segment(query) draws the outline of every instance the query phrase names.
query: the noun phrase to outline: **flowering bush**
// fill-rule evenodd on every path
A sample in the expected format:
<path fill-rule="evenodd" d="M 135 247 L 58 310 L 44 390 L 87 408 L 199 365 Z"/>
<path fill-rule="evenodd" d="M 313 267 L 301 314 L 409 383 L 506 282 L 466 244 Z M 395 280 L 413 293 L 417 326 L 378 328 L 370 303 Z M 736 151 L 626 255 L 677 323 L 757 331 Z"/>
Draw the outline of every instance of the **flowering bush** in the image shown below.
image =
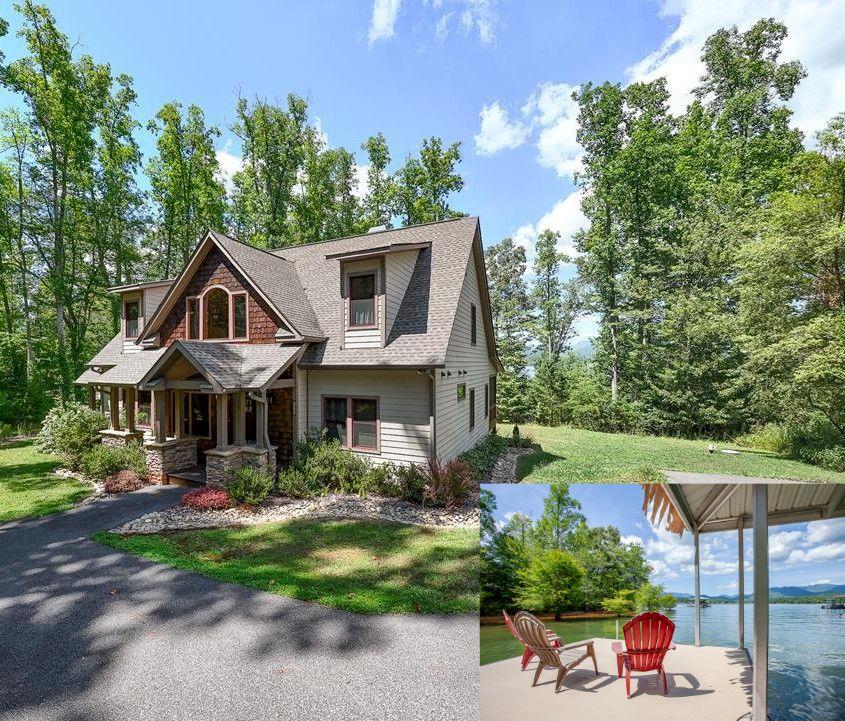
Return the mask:
<path fill-rule="evenodd" d="M 75 470 L 79 468 L 83 454 L 100 442 L 99 431 L 107 427 L 108 423 L 102 414 L 79 403 L 69 402 L 63 405 L 58 405 L 49 411 L 44 421 L 37 440 L 37 448 L 45 452 L 58 455 L 71 468 Z"/>
<path fill-rule="evenodd" d="M 190 491 L 181 498 L 180 505 L 186 506 L 198 510 L 221 510 L 230 508 L 234 505 L 234 501 L 225 489 L 215 488 L 206 486 L 201 488 Z"/>
<path fill-rule="evenodd" d="M 106 493 L 124 493 L 134 491 L 139 489 L 144 485 L 144 481 L 136 471 L 129 469 L 124 469 L 106 479 L 104 486 Z"/>

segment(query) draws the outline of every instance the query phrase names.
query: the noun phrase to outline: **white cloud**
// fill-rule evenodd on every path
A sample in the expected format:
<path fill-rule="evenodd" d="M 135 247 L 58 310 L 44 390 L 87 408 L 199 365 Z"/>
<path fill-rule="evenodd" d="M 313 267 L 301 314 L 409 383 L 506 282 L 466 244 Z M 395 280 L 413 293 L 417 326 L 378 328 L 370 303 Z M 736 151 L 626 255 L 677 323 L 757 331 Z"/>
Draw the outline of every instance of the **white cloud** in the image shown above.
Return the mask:
<path fill-rule="evenodd" d="M 394 37 L 396 20 L 403 0 L 374 0 L 368 35 L 368 41 L 371 47 L 376 42 Z"/>
<path fill-rule="evenodd" d="M 644 542 L 642 538 L 636 535 L 628 535 L 620 537 L 621 543 L 627 545 L 634 544 L 644 546 Z"/>
<path fill-rule="evenodd" d="M 775 562 L 785 560 L 793 549 L 804 539 L 804 533 L 801 531 L 787 531 L 783 532 L 771 533 L 769 536 L 769 560 Z"/>
<path fill-rule="evenodd" d="M 811 543 L 823 543 L 840 540 L 845 540 L 845 517 L 840 519 L 826 520 L 819 521 L 808 524 L 807 529 L 807 541 Z"/>
<path fill-rule="evenodd" d="M 818 585 L 827 584 L 825 585 L 833 584 L 832 580 L 827 578 L 823 578 L 813 582 L 813 583 L 809 585 Z"/>
<path fill-rule="evenodd" d="M 354 192 L 355 197 L 361 200 L 366 197 L 369 191 L 369 185 L 368 174 L 370 166 L 368 165 L 360 165 L 356 164 L 354 169 L 356 181 Z"/>
<path fill-rule="evenodd" d="M 479 132 L 475 136 L 476 152 L 481 155 L 491 155 L 502 150 L 516 148 L 524 143 L 529 133 L 529 127 L 519 120 L 511 121 L 508 116 L 507 110 L 498 102 L 483 106 L 480 112 L 481 124 Z"/>
<path fill-rule="evenodd" d="M 233 187 L 232 178 L 238 172 L 243 169 L 244 163 L 242 158 L 230 152 L 233 143 L 231 139 L 227 139 L 223 148 L 217 150 L 215 154 L 219 167 L 219 178 L 223 183 L 228 193 L 232 193 Z"/>
<path fill-rule="evenodd" d="M 798 549 L 791 552 L 787 560 L 787 564 L 807 563 L 838 560 L 845 559 L 845 544 L 839 543 L 834 543 L 814 547 L 807 549 Z"/>
<path fill-rule="evenodd" d="M 678 25 L 658 49 L 627 69 L 628 78 L 634 81 L 649 80 L 665 75 L 672 96 L 671 107 L 674 112 L 683 112 L 691 98 L 691 93 L 703 72 L 700 56 L 702 47 L 707 37 L 720 28 L 736 25 L 742 32 L 762 17 L 775 17 L 787 26 L 789 33 L 783 44 L 782 60 L 800 59 L 809 74 L 802 82 L 790 104 L 795 112 L 794 121 L 805 133 L 810 134 L 823 127 L 831 116 L 845 108 L 845 3 L 807 0 L 736 0 L 730 3 L 714 3 L 709 0 L 663 0 L 661 10 L 662 16 L 677 18 Z"/>
<path fill-rule="evenodd" d="M 464 0 L 465 7 L 460 16 L 460 22 L 466 36 L 475 31 L 483 43 L 489 44 L 495 41 L 495 26 L 498 22 L 498 14 L 495 8 L 496 0 Z"/>

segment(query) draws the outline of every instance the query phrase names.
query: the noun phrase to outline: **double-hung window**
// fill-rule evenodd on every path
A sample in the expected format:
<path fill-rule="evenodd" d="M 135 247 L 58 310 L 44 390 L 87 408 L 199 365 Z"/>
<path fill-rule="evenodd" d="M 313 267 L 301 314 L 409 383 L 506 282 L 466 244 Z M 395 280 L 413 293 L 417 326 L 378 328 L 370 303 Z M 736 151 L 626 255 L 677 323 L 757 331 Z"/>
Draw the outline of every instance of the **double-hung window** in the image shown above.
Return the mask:
<path fill-rule="evenodd" d="M 137 338 L 140 330 L 140 301 L 136 300 L 134 301 L 129 301 L 124 304 L 125 330 L 125 334 L 126 338 Z"/>
<path fill-rule="evenodd" d="M 379 403 L 377 398 L 341 397 L 323 397 L 323 426 L 328 440 L 336 440 L 345 447 L 361 451 L 378 452 L 380 448 Z"/>
<path fill-rule="evenodd" d="M 470 430 L 474 429 L 475 425 L 475 388 L 471 388 L 469 392 L 469 428 Z"/>
<path fill-rule="evenodd" d="M 349 328 L 363 328 L 376 326 L 376 273 L 349 275 Z"/>

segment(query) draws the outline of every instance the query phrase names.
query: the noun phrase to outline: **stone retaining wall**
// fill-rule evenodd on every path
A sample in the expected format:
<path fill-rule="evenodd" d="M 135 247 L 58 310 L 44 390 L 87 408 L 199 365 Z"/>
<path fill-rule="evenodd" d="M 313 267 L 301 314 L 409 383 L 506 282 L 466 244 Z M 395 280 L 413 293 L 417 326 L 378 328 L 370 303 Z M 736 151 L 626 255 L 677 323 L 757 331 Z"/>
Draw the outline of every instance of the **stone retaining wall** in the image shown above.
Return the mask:
<path fill-rule="evenodd" d="M 127 445 L 134 441 L 141 441 L 143 438 L 143 431 L 137 431 L 133 433 L 123 430 L 104 429 L 100 432 L 101 440 L 101 444 L 112 447 L 119 447 Z"/>

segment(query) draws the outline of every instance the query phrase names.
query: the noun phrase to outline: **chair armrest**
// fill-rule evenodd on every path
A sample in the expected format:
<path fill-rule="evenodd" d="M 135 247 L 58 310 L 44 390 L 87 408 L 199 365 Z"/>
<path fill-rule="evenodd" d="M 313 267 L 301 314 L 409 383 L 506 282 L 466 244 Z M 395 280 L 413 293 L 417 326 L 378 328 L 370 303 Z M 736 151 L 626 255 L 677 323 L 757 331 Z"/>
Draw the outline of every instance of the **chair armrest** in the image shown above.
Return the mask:
<path fill-rule="evenodd" d="M 612 652 L 618 655 L 624 654 L 627 651 L 620 641 L 617 641 L 612 644 Z"/>
<path fill-rule="evenodd" d="M 559 652 L 571 649 L 576 648 L 587 646 L 587 647 L 591 646 L 595 643 L 591 640 L 589 641 L 575 642 L 568 644 L 563 645 L 560 647 L 553 650 Z"/>
<path fill-rule="evenodd" d="M 668 647 L 668 650 L 676 650 L 676 646 L 675 643 L 670 643 Z"/>

